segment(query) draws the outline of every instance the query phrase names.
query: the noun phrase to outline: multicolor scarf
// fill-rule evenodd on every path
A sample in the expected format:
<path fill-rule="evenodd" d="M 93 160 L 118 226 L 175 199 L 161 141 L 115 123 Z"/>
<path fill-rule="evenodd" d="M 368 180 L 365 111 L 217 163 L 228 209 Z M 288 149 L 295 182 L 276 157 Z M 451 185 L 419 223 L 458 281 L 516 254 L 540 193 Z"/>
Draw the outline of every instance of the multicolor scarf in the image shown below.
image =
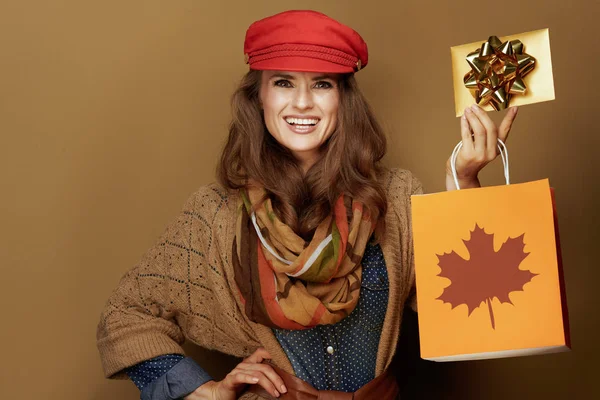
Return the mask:
<path fill-rule="evenodd" d="M 240 291 L 246 314 L 252 321 L 271 327 L 297 330 L 310 328 L 320 324 L 334 324 L 350 314 L 357 304 L 362 276 L 361 260 L 366 245 L 375 228 L 376 223 L 361 203 L 341 194 L 335 204 L 332 215 L 327 216 L 318 226 L 310 242 L 306 242 L 276 216 L 269 198 L 265 196 L 265 189 L 253 187 L 242 191 L 238 212 L 236 237 L 233 243 L 233 262 L 236 283 Z M 349 207 L 352 217 L 348 218 Z"/>

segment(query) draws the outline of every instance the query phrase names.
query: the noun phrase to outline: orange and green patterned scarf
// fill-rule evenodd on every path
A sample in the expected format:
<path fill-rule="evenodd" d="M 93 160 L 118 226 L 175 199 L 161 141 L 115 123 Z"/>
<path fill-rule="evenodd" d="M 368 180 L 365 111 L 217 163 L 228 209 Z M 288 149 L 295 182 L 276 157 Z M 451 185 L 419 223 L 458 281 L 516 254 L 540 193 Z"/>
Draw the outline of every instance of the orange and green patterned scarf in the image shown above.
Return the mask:
<path fill-rule="evenodd" d="M 366 245 L 375 227 L 375 223 L 361 203 L 343 195 L 339 197 L 334 206 L 333 213 L 319 224 L 311 241 L 307 243 L 274 215 L 271 202 L 268 198 L 253 212 L 253 207 L 264 198 L 264 188 L 253 188 L 242 190 L 238 212 L 236 236 L 233 245 L 233 262 L 236 283 L 240 291 L 246 314 L 250 320 L 271 327 L 296 330 L 309 328 L 322 324 L 334 324 L 350 314 L 357 304 L 362 276 L 361 260 Z M 352 217 L 348 218 L 347 207 L 352 209 Z"/>

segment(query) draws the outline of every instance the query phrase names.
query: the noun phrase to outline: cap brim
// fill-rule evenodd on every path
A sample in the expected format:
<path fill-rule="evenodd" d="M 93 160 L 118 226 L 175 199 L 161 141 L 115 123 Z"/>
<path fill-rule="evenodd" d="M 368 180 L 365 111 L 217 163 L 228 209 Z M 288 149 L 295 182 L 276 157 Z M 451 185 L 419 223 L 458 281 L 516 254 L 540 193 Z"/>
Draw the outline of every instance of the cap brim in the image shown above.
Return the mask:
<path fill-rule="evenodd" d="M 251 63 L 250 68 L 254 70 L 271 70 L 284 71 L 307 72 L 338 73 L 351 73 L 355 72 L 354 68 L 349 66 L 343 65 L 320 59 L 305 57 L 279 57 Z"/>

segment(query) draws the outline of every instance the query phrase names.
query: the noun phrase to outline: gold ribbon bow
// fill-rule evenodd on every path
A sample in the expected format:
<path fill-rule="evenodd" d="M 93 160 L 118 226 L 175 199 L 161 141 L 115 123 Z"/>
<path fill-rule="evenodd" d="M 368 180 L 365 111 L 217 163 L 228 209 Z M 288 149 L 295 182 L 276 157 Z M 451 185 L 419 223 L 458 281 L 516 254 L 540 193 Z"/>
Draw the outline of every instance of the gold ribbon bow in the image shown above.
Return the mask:
<path fill-rule="evenodd" d="M 527 88 L 523 80 L 526 75 L 534 69 L 536 62 L 535 58 L 523 52 L 524 44 L 519 40 L 506 41 L 503 44 L 497 36 L 490 36 L 488 41 L 483 43 L 481 48 L 468 54 L 466 59 L 472 70 L 466 74 L 463 79 L 465 87 L 469 89 L 475 98 L 478 105 L 490 104 L 496 111 L 506 109 L 512 96 L 516 94 L 525 94 Z"/>

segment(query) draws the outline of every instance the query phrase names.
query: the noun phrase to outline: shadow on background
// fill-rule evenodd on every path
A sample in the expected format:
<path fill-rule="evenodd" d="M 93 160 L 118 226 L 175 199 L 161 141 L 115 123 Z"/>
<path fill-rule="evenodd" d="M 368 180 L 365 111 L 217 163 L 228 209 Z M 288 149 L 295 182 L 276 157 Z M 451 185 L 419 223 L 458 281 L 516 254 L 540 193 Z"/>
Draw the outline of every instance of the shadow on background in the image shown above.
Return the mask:
<path fill-rule="evenodd" d="M 467 373 L 468 365 L 464 364 L 460 365 L 427 361 L 420 358 L 420 346 L 418 332 L 418 318 L 416 313 L 408 309 L 404 313 L 401 329 L 401 333 L 396 354 L 392 362 L 391 367 L 395 373 L 401 388 L 401 399 L 405 400 L 422 399 L 464 399 L 464 397 L 451 395 L 459 392 L 454 389 L 458 381 L 455 377 L 459 373 L 463 374 Z"/>

